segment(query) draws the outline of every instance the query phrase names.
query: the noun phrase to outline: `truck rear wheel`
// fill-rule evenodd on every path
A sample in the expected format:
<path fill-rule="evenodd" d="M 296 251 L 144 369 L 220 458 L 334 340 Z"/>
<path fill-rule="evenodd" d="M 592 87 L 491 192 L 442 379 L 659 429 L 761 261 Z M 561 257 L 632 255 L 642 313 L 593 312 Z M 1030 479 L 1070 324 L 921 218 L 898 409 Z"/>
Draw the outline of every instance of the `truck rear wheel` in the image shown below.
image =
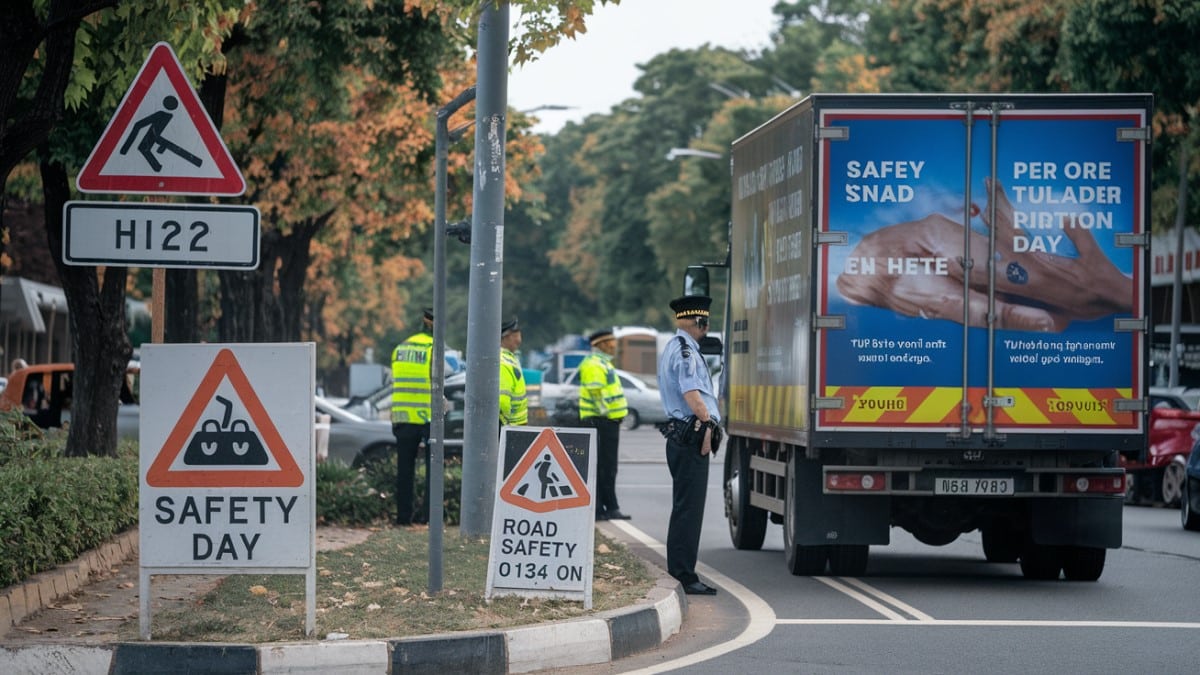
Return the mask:
<path fill-rule="evenodd" d="M 830 574 L 837 576 L 861 576 L 865 574 L 869 558 L 869 545 L 835 545 L 829 547 L 829 558 Z"/>
<path fill-rule="evenodd" d="M 1025 578 L 1037 580 L 1058 580 L 1063 566 L 1063 557 L 1061 547 L 1027 542 L 1023 547 L 1020 557 L 1020 567 Z"/>
<path fill-rule="evenodd" d="M 728 445 L 726 460 L 726 479 L 724 485 L 725 508 L 732 542 L 738 550 L 760 550 L 765 538 L 768 512 L 750 504 L 750 454 L 743 439 L 732 439 Z"/>
<path fill-rule="evenodd" d="M 799 545 L 795 543 L 795 533 L 797 516 L 796 477 L 793 473 L 793 466 L 789 463 L 788 474 L 785 479 L 787 485 L 785 503 L 785 514 L 783 522 L 785 559 L 788 570 L 795 576 L 812 576 L 824 574 L 829 555 L 829 547 L 822 545 Z"/>
<path fill-rule="evenodd" d="M 1192 507 L 1192 500 L 1196 496 L 1192 495 L 1187 482 L 1185 480 L 1181 493 L 1181 524 L 1184 529 L 1194 531 L 1200 531 L 1200 513 L 1197 513 Z"/>
<path fill-rule="evenodd" d="M 1102 548 L 1078 546 L 1069 546 L 1064 548 L 1062 557 L 1063 571 L 1066 579 L 1074 581 L 1097 581 L 1102 574 L 1106 557 L 1106 549 Z"/>

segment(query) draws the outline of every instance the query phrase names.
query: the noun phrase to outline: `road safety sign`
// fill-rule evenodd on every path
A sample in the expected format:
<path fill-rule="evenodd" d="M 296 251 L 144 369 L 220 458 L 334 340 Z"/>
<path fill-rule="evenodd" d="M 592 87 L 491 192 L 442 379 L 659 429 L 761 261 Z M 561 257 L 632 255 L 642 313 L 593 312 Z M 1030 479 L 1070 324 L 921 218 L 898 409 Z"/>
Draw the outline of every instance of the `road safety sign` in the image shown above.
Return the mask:
<path fill-rule="evenodd" d="M 245 182 L 215 126 L 196 94 L 171 47 L 166 43 L 158 43 L 153 48 L 77 177 L 76 184 L 81 192 L 236 196 L 245 192 Z"/>
<path fill-rule="evenodd" d="M 308 566 L 314 553 L 315 511 L 314 399 L 315 345 L 307 344 L 143 345 L 141 379 L 139 524 L 143 567 L 241 567 L 300 568 Z"/>
<path fill-rule="evenodd" d="M 297 487 L 304 481 L 304 477 L 233 353 L 227 349 L 218 353 L 146 475 L 146 483 L 156 487 Z M 228 382 L 249 419 L 233 417 L 234 400 L 217 394 L 217 389 L 224 381 Z M 211 414 L 213 401 L 221 406 L 220 414 Z M 182 453 L 182 464 L 176 464 Z"/>
<path fill-rule="evenodd" d="M 501 440 L 502 456 L 497 468 L 498 491 L 494 507 L 490 557 L 486 593 L 487 597 L 512 594 L 582 600 L 587 608 L 591 606 L 594 533 L 594 494 L 596 461 L 596 431 L 591 429 L 504 427 Z"/>

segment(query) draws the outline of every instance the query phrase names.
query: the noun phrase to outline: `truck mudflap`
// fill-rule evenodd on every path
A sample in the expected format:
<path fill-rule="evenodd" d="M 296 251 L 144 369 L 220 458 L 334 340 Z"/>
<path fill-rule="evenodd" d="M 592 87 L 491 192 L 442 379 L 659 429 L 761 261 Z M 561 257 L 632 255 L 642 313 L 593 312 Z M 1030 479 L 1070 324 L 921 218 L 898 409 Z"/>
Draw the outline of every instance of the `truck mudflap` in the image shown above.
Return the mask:
<path fill-rule="evenodd" d="M 792 536 L 795 544 L 805 546 L 828 545 L 864 545 L 889 543 L 890 511 L 890 499 L 885 495 L 839 494 L 822 490 L 823 473 L 820 462 L 798 457 L 793 465 L 796 471 L 793 499 L 784 508 L 792 509 Z"/>
<path fill-rule="evenodd" d="M 1116 549 L 1122 547 L 1122 501 L 1110 499 L 1060 499 L 1039 498 L 1031 500 L 1031 534 L 1033 543 L 1054 546 L 1073 546 Z"/>

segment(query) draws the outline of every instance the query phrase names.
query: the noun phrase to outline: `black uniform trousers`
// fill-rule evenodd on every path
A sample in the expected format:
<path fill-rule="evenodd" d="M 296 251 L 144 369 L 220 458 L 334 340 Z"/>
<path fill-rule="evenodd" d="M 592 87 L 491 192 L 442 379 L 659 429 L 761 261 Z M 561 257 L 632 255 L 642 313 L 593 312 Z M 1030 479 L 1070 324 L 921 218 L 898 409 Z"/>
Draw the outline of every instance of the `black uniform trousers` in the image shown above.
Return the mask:
<path fill-rule="evenodd" d="M 414 522 L 414 493 L 415 463 L 422 441 L 428 440 L 429 424 L 418 424 L 398 423 L 393 425 L 393 433 L 396 439 L 397 455 L 396 483 L 395 487 L 397 511 L 396 524 L 409 525 Z M 416 517 L 416 522 L 428 522 L 429 505 L 428 505 L 430 481 L 430 456 L 427 443 L 424 454 L 425 470 L 425 503 L 421 514 Z"/>
<path fill-rule="evenodd" d="M 672 509 L 670 517 L 666 544 L 668 573 L 685 586 L 700 580 L 695 571 L 704 512 L 710 461 L 710 455 L 700 455 L 696 448 L 685 446 L 669 439 L 666 443 L 666 457 L 672 480 Z"/>
<path fill-rule="evenodd" d="M 596 416 L 584 420 L 597 430 L 597 450 L 596 514 L 599 518 L 608 512 L 620 511 L 615 488 L 618 470 L 619 454 L 620 421 Z"/>

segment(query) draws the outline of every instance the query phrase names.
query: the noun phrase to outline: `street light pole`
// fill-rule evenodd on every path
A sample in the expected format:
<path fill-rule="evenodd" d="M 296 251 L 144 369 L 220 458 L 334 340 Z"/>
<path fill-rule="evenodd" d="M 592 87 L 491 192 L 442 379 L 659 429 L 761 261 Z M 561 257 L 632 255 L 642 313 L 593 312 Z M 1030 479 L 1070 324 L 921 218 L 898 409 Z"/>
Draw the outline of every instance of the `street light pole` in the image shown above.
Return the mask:
<path fill-rule="evenodd" d="M 448 147 L 461 138 L 467 125 L 448 131 L 448 118 L 475 98 L 476 91 L 473 85 L 437 111 L 435 139 L 436 168 L 435 173 L 434 280 L 433 298 L 434 314 L 433 337 L 434 343 L 431 376 L 431 431 L 429 439 L 430 467 L 428 503 L 429 507 L 429 569 L 428 586 L 431 594 L 442 590 L 442 557 L 444 528 L 443 519 L 444 487 L 444 408 L 445 328 L 446 324 L 445 301 L 445 255 L 447 167 Z"/>

